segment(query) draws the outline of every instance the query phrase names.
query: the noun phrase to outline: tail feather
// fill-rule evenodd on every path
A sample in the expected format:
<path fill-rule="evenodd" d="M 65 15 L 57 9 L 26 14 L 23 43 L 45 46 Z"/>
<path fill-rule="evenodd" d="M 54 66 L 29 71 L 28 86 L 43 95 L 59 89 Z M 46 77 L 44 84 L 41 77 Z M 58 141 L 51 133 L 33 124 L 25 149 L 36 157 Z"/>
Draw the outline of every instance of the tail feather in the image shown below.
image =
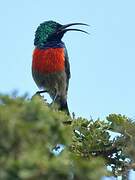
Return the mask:
<path fill-rule="evenodd" d="M 61 101 L 60 104 L 60 110 L 64 111 L 66 114 L 70 116 L 69 110 L 68 107 L 67 101 L 65 102 Z"/>
<path fill-rule="evenodd" d="M 55 101 L 58 105 L 59 109 L 59 110 L 64 111 L 67 115 L 71 116 L 70 115 L 68 107 L 67 100 L 63 99 L 64 98 L 57 97 Z"/>

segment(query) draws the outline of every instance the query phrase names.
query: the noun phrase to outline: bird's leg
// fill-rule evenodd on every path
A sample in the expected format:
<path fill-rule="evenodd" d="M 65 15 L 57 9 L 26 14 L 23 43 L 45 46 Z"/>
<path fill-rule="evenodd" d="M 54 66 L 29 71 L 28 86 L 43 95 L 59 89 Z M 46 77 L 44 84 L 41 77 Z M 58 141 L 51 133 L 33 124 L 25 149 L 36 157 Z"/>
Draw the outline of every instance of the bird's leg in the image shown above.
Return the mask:
<path fill-rule="evenodd" d="M 43 91 L 37 91 L 32 97 L 32 98 L 38 95 L 38 96 L 42 97 L 41 94 L 42 93 L 46 93 L 48 91 L 45 90 L 41 90 Z"/>
<path fill-rule="evenodd" d="M 57 105 L 55 104 L 59 105 L 56 103 L 58 101 L 59 95 L 56 89 L 55 90 L 55 91 L 52 103 L 50 105 L 55 107 Z"/>
<path fill-rule="evenodd" d="M 58 97 L 58 92 L 56 88 L 55 88 L 52 94 L 53 99 L 52 97 L 53 100 L 51 104 L 52 104 L 57 101 L 56 100 Z"/>
<path fill-rule="evenodd" d="M 57 100 L 59 96 L 56 92 L 54 99 L 53 98 L 53 102 L 56 102 L 56 98 Z"/>
<path fill-rule="evenodd" d="M 43 91 L 38 91 L 35 93 L 36 95 L 44 93 L 48 93 L 47 92 L 46 90 L 41 90 Z"/>

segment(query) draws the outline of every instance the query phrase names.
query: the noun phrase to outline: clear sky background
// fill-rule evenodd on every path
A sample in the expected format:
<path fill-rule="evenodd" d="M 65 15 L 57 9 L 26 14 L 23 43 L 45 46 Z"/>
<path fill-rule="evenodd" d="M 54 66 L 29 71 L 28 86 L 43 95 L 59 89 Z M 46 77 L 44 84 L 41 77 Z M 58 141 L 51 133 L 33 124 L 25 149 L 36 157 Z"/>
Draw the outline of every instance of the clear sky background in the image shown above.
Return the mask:
<path fill-rule="evenodd" d="M 31 61 L 32 57 L 34 33 L 38 25 L 45 20 L 54 20 L 64 24 L 75 22 L 82 22 L 90 24 L 90 27 L 83 27 L 83 29 L 90 32 L 90 36 L 79 32 L 69 32 L 64 36 L 63 40 L 66 44 L 70 60 L 72 76 L 70 82 L 68 98 L 68 102 L 71 112 L 75 112 L 76 116 L 80 116 L 88 118 L 91 116 L 95 118 L 104 118 L 110 113 L 119 113 L 124 114 L 132 118 L 135 118 L 135 110 L 134 106 L 135 102 L 135 0 L 61 0 L 54 1 L 40 0 L 11 0 L 0 0 L 0 83 L 0 93 L 10 93 L 14 90 L 18 90 L 20 95 L 26 92 L 31 96 L 38 90 L 31 76 Z"/>

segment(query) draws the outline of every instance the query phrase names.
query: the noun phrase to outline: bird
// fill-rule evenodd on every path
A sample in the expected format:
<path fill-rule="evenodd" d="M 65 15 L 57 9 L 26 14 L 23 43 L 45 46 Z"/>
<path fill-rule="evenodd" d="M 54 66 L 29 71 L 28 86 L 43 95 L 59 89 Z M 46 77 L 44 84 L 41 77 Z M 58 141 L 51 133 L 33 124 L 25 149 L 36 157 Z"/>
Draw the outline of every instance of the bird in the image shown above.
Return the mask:
<path fill-rule="evenodd" d="M 68 115 L 70 115 L 67 102 L 67 95 L 69 83 L 69 80 L 71 76 L 70 69 L 68 54 L 65 44 L 62 40 L 63 37 L 66 32 L 71 31 L 78 31 L 83 32 L 88 34 L 89 33 L 81 29 L 69 28 L 70 26 L 79 25 L 83 25 L 88 26 L 87 24 L 83 23 L 72 23 L 64 25 L 61 24 L 52 20 L 47 20 L 49 21 L 45 21 L 38 26 L 35 33 L 34 44 L 34 49 L 32 57 L 32 75 L 34 80 L 40 91 L 37 91 L 38 95 L 39 94 L 47 92 L 50 96 L 52 100 L 52 102 L 57 104 L 59 110 L 63 111 Z"/>

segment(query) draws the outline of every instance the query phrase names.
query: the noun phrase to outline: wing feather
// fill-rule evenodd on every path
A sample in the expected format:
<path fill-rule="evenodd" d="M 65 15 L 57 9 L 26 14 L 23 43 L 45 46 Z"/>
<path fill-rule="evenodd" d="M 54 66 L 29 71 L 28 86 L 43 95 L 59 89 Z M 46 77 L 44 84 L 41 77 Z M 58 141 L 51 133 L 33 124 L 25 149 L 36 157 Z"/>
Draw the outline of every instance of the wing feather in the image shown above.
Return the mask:
<path fill-rule="evenodd" d="M 65 70 L 67 78 L 67 86 L 66 90 L 68 90 L 69 82 L 70 76 L 71 78 L 70 67 L 69 60 L 67 50 L 65 46 Z"/>

